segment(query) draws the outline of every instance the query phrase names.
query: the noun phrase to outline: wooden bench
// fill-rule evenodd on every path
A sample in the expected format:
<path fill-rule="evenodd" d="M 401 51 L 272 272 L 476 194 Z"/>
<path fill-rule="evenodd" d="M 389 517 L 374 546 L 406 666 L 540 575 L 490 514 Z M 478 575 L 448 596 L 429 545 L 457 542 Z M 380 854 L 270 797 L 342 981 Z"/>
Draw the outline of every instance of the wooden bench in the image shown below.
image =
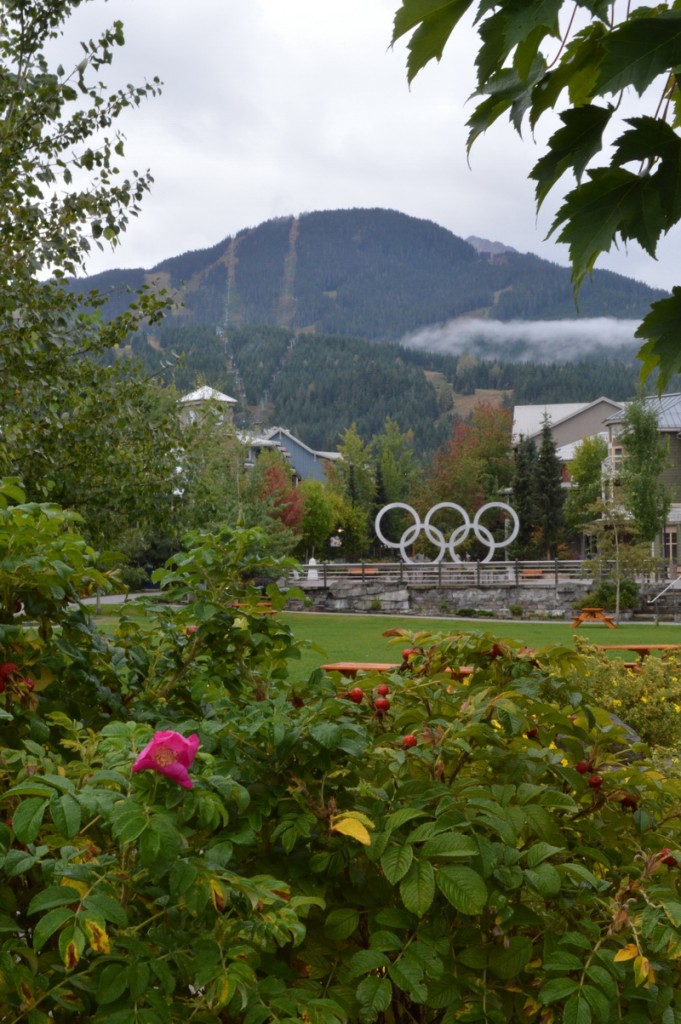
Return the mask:
<path fill-rule="evenodd" d="M 378 567 L 352 567 L 347 570 L 347 574 L 353 576 L 378 575 L 379 571 Z"/>
<path fill-rule="evenodd" d="M 363 662 L 338 662 L 321 665 L 321 668 L 326 672 L 337 672 L 344 676 L 351 678 L 355 678 L 359 672 L 386 672 L 398 670 L 401 666 L 395 663 Z"/>
<path fill-rule="evenodd" d="M 405 664 L 370 662 L 348 662 L 326 663 L 320 667 L 326 672 L 337 672 L 346 677 L 355 678 L 359 672 L 376 672 L 381 673 L 400 670 Z M 469 666 L 461 666 L 453 669 L 449 668 L 444 669 L 445 673 L 463 678 L 472 675 L 473 669 Z"/>
<path fill-rule="evenodd" d="M 232 607 L 255 614 L 277 614 L 270 601 L 260 600 L 254 603 L 244 602 L 233 602 Z"/>
<path fill-rule="evenodd" d="M 542 578 L 545 572 L 541 569 L 537 569 L 527 568 L 520 570 L 520 577 L 524 579 L 535 579 Z"/>
<path fill-rule="evenodd" d="M 612 651 L 619 650 L 626 651 L 637 654 L 639 658 L 639 663 L 634 663 L 626 662 L 624 667 L 629 667 L 633 665 L 638 667 L 654 651 L 666 652 L 667 656 L 671 651 L 681 652 L 681 644 L 614 644 L 612 645 L 598 645 L 599 649 L 605 651 Z M 665 655 L 663 652 L 663 659 Z"/>
<path fill-rule="evenodd" d="M 606 615 L 603 608 L 597 608 L 582 608 L 578 615 L 573 619 L 572 626 L 577 627 L 588 622 L 601 622 L 607 625 L 608 628 L 616 628 L 616 625 L 612 618 Z"/>

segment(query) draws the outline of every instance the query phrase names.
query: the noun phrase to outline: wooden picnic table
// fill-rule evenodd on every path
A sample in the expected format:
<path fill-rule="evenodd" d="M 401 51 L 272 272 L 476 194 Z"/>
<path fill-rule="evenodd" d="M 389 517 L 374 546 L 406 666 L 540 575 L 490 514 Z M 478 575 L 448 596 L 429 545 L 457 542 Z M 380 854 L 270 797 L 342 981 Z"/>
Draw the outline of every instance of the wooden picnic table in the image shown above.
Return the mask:
<path fill-rule="evenodd" d="M 345 661 L 321 665 L 322 670 L 329 672 L 337 672 L 349 678 L 355 678 L 359 672 L 384 672 L 395 671 L 403 667 L 404 663 L 356 662 Z M 444 671 L 449 674 L 457 673 L 461 678 L 470 675 L 473 670 L 470 666 L 461 666 L 454 669 L 448 667 Z"/>
<path fill-rule="evenodd" d="M 272 606 L 271 601 L 259 600 L 255 602 L 239 601 L 232 602 L 232 607 L 240 610 L 244 610 L 256 614 L 262 614 L 271 615 L 276 614 L 276 610 Z"/>
<path fill-rule="evenodd" d="M 588 622 L 603 622 L 610 628 L 616 628 L 616 624 L 611 617 L 606 615 L 603 608 L 592 607 L 594 608 L 582 608 L 577 616 L 573 619 L 572 626 L 576 627 Z"/>
<path fill-rule="evenodd" d="M 599 649 L 604 651 L 617 650 L 629 651 L 638 655 L 641 663 L 650 655 L 652 651 L 660 651 L 664 652 L 677 651 L 681 651 L 681 644 L 656 644 L 624 644 L 598 645 Z"/>
<path fill-rule="evenodd" d="M 358 662 L 344 661 L 332 663 L 322 665 L 321 668 L 327 672 L 338 672 L 342 675 L 354 679 L 359 672 L 386 672 L 399 669 L 401 665 L 394 663 L 366 662 Z"/>

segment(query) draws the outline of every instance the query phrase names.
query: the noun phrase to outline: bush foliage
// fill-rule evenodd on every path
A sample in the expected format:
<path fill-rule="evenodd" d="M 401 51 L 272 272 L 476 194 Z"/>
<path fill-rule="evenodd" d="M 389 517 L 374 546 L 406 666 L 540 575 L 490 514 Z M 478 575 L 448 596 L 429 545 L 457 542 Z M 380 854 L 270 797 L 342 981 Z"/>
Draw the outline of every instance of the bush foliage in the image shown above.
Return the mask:
<path fill-rule="evenodd" d="M 165 1024 L 169 1022 L 495 1022 L 661 1022 L 681 1021 L 678 966 L 681 947 L 681 898 L 678 894 L 681 781 L 661 772 L 604 712 L 581 695 L 581 656 L 557 647 L 534 653 L 485 633 L 459 636 L 395 635 L 395 643 L 407 645 L 402 667 L 387 676 L 366 675 L 356 684 L 318 672 L 292 690 L 286 664 L 297 652 L 292 636 L 244 579 L 280 573 L 257 530 L 195 536 L 156 578 L 168 600 L 127 603 L 114 636 L 100 632 L 77 597 L 90 586 L 107 586 L 69 516 L 52 506 L 0 508 L 0 591 L 3 595 L 0 854 L 0 1021 Z M 187 770 L 189 787 L 166 776 L 174 751 Z M 273 585 L 268 592 L 275 609 L 285 600 Z M 32 552 L 16 540 L 30 527 Z M 158 770 L 145 770 L 148 761 L 151 742 Z"/>

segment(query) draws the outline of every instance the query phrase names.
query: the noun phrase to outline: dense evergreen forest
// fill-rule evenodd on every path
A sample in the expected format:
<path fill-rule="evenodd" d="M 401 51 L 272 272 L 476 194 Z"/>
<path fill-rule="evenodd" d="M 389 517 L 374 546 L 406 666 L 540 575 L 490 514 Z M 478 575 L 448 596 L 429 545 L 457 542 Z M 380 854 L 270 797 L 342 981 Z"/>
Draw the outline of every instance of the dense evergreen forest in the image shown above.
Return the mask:
<path fill-rule="evenodd" d="M 639 319 L 663 292 L 607 271 L 596 271 L 582 288 L 578 311 L 575 306 L 569 270 L 535 256 L 511 251 L 496 255 L 480 253 L 467 242 L 434 223 L 383 209 L 355 209 L 308 213 L 296 218 L 279 218 L 242 231 L 208 249 L 185 253 L 161 262 L 155 268 L 112 271 L 72 283 L 74 288 L 95 289 L 110 295 L 109 314 L 119 313 L 128 306 L 136 289 L 143 285 L 163 290 L 174 302 L 171 315 L 177 325 L 236 327 L 265 324 L 318 335 L 344 335 L 378 341 L 398 341 L 414 330 L 463 316 L 498 320 L 608 317 Z"/>
<path fill-rule="evenodd" d="M 480 337 L 460 356 L 406 346 L 406 334 L 460 317 L 478 318 L 482 333 L 486 318 L 504 321 L 577 319 L 586 317 L 639 318 L 662 293 L 615 274 L 597 271 L 585 285 L 576 311 L 568 270 L 531 255 L 513 252 L 485 253 L 436 224 L 391 211 L 358 209 L 309 213 L 296 218 L 281 218 L 244 230 L 210 248 L 169 258 L 150 270 L 113 271 L 72 285 L 112 294 L 104 315 L 122 312 L 142 285 L 162 292 L 171 303 L 164 321 L 139 332 L 109 358 L 137 357 L 150 373 L 186 392 L 204 383 L 237 398 L 236 423 L 243 428 L 283 425 L 317 450 L 334 450 L 342 432 L 353 424 L 366 440 L 380 433 L 388 417 L 414 436 L 415 449 L 427 458 L 450 433 L 452 420 L 468 416 L 472 405 L 461 399 L 482 391 L 487 400 L 508 405 L 588 401 L 603 395 L 622 401 L 636 394 L 639 372 L 634 345 L 615 351 L 597 347 L 602 337 L 587 345 L 594 355 L 588 360 L 557 363 L 549 336 L 539 344 L 523 338 L 523 323 L 516 324 L 503 343 Z M 531 351 L 540 362 L 519 361 Z"/>
<path fill-rule="evenodd" d="M 430 453 L 450 434 L 452 420 L 461 415 L 456 401 L 483 389 L 505 405 L 589 401 L 604 395 L 620 401 L 633 397 L 638 388 L 639 366 L 635 359 L 595 360 L 553 364 L 534 364 L 479 360 L 468 355 L 447 356 L 388 343 L 379 345 L 361 339 L 330 335 L 314 336 L 266 326 L 225 330 L 179 326 L 172 322 L 134 336 L 127 353 L 140 359 L 150 374 L 159 375 L 184 393 L 204 382 L 237 398 L 235 421 L 244 428 L 281 424 L 317 450 L 335 450 L 341 432 L 354 423 L 360 435 L 368 440 L 381 431 L 388 416 L 404 431 L 413 430 L 416 451 Z"/>

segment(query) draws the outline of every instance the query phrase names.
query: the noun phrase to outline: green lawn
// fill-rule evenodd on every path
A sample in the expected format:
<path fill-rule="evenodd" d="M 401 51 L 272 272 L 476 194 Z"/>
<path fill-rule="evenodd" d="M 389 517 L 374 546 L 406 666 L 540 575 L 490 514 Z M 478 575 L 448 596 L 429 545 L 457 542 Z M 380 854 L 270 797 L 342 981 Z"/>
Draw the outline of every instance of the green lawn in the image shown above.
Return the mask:
<path fill-rule="evenodd" d="M 400 661 L 402 642 L 391 642 L 382 635 L 383 631 L 397 627 L 411 631 L 426 630 L 436 633 L 489 632 L 496 636 L 516 639 L 529 647 L 539 647 L 553 643 L 572 645 L 575 634 L 595 643 L 681 643 L 681 624 L 624 623 L 615 629 L 609 629 L 604 625 L 587 625 L 574 630 L 569 622 L 547 624 L 514 620 L 502 622 L 494 621 L 435 618 L 430 619 L 399 616 L 320 614 L 304 613 L 284 613 L 282 617 L 290 626 L 297 639 L 309 641 L 315 648 L 304 651 L 301 660 L 290 662 L 293 680 L 303 680 L 322 663 L 338 661 Z M 615 652 L 613 656 L 623 655 L 631 660 L 624 652 Z"/>

